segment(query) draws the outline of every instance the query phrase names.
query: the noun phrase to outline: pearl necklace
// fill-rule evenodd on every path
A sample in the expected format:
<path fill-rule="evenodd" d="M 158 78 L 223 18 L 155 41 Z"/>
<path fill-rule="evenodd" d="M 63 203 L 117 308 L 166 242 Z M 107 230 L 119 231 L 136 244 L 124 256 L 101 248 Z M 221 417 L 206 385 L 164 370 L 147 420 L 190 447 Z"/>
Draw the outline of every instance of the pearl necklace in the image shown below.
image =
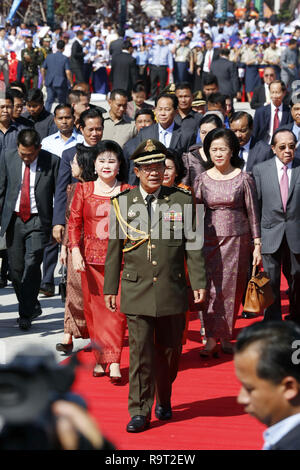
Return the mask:
<path fill-rule="evenodd" d="M 100 188 L 100 192 L 104 193 L 105 194 L 109 194 L 113 192 L 117 185 L 118 184 L 118 180 L 116 179 L 114 184 L 112 188 L 111 189 L 107 191 L 102 189 L 103 188 Z"/>

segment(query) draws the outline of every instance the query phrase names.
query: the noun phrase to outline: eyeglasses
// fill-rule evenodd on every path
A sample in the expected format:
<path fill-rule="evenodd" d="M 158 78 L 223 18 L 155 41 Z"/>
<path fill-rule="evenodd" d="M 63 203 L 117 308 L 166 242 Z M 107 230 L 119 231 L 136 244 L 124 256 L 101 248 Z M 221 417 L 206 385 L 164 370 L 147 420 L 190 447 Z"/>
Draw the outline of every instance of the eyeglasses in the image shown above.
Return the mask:
<path fill-rule="evenodd" d="M 152 167 L 142 166 L 140 167 L 140 171 L 147 175 L 151 174 L 153 172 L 160 173 L 164 171 L 165 170 L 165 166 L 161 165 L 159 166 Z"/>

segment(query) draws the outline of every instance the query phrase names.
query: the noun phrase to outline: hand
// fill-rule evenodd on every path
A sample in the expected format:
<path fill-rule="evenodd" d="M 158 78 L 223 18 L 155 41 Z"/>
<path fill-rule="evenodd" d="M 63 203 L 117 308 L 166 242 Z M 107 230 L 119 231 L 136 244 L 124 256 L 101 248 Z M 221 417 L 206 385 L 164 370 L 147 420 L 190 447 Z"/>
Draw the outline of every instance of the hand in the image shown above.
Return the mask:
<path fill-rule="evenodd" d="M 261 245 L 255 245 L 253 253 L 253 266 L 258 266 L 260 265 L 262 260 L 261 253 Z"/>
<path fill-rule="evenodd" d="M 72 259 L 73 267 L 76 272 L 84 272 L 85 270 L 85 264 L 82 256 L 79 249 L 77 248 L 73 248 L 72 253 Z"/>
<path fill-rule="evenodd" d="M 67 249 L 65 245 L 62 245 L 61 247 L 60 258 L 59 256 L 59 261 L 62 265 L 66 265 L 67 263 Z"/>
<path fill-rule="evenodd" d="M 62 241 L 62 237 L 63 239 L 65 229 L 64 225 L 55 225 L 52 230 L 52 235 L 56 242 L 60 244 Z"/>
<path fill-rule="evenodd" d="M 116 295 L 112 295 L 108 294 L 110 295 L 104 295 L 104 299 L 105 303 L 107 309 L 113 312 L 117 311 L 116 310 Z"/>
<path fill-rule="evenodd" d="M 96 449 L 100 450 L 103 446 L 103 438 L 100 431 L 97 426 L 97 425 L 85 409 L 76 404 L 62 400 L 57 400 L 52 406 L 52 411 L 56 418 L 56 431 L 59 442 L 64 450 L 78 450 L 79 439 L 78 432 L 82 434 L 91 444 Z"/>
<path fill-rule="evenodd" d="M 204 302 L 206 295 L 206 290 L 204 289 L 193 290 L 194 296 L 194 301 L 195 303 L 199 303 Z"/>

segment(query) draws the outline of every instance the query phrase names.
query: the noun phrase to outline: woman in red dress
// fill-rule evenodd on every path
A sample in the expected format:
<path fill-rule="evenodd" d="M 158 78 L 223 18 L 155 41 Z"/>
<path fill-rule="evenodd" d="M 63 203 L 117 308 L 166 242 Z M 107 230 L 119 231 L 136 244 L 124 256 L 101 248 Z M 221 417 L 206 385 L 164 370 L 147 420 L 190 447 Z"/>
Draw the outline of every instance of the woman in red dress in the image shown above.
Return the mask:
<path fill-rule="evenodd" d="M 126 325 L 126 317 L 120 312 L 113 313 L 106 309 L 102 292 L 104 279 L 104 267 L 109 235 L 110 198 L 131 186 L 123 183 L 126 177 L 126 165 L 121 147 L 116 142 L 105 140 L 99 142 L 97 146 L 97 156 L 95 160 L 95 172 L 98 176 L 95 181 L 77 184 L 73 200 L 69 222 L 69 246 L 72 252 L 73 267 L 76 271 L 81 272 L 83 297 L 84 297 L 84 312 L 96 359 L 96 363 L 93 374 L 96 378 L 104 375 L 107 364 L 109 364 L 109 374 L 113 383 L 121 381 L 120 362 Z M 80 239 L 83 228 L 83 240 Z"/>

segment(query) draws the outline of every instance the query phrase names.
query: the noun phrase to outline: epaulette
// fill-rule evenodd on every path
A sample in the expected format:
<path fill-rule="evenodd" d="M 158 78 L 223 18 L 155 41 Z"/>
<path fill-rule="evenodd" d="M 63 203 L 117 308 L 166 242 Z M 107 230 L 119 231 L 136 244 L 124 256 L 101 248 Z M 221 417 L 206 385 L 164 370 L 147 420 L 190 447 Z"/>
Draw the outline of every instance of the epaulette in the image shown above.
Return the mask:
<path fill-rule="evenodd" d="M 186 194 L 192 195 L 192 194 L 191 190 L 188 187 L 176 186 L 176 190 L 177 189 L 182 192 Z"/>
<path fill-rule="evenodd" d="M 132 188 L 128 188 L 115 195 L 110 198 L 111 200 L 115 198 L 119 198 L 118 197 L 123 195 L 129 192 Z"/>

